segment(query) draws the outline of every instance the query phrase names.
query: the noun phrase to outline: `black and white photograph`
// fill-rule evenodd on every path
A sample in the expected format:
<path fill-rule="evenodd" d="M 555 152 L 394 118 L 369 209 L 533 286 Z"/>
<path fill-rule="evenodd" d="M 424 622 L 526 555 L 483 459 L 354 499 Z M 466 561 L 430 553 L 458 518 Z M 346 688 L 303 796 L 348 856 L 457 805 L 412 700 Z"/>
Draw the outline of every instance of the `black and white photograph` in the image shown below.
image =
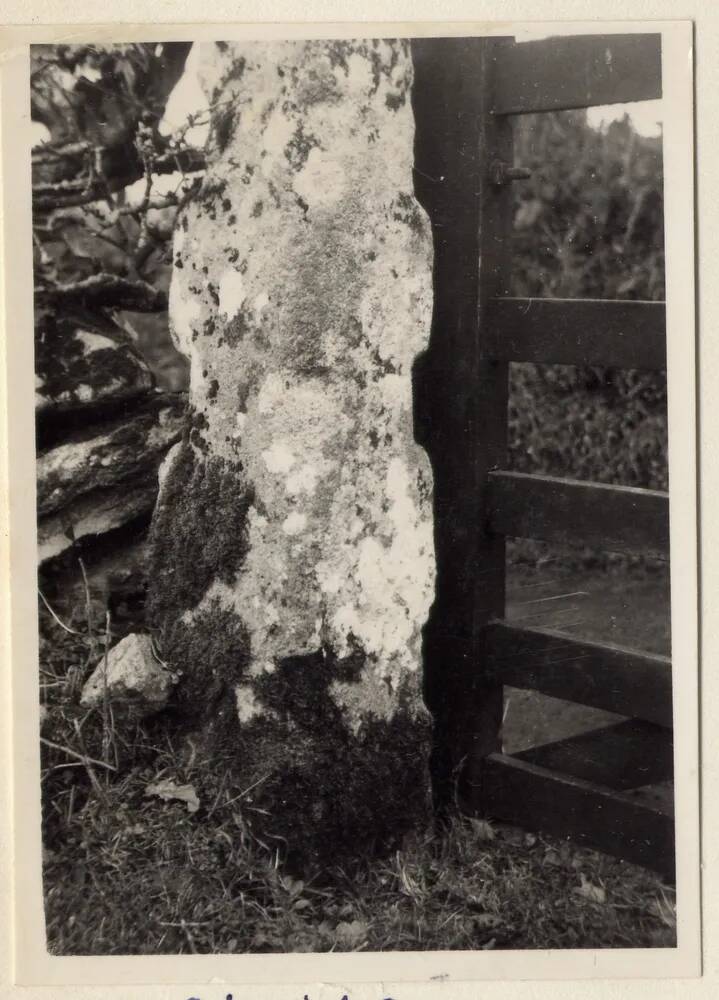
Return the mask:
<path fill-rule="evenodd" d="M 333 955 L 351 953 L 525 953 L 678 951 L 677 913 L 698 908 L 696 815 L 681 835 L 677 802 L 690 768 L 677 765 L 676 742 L 696 754 L 696 624 L 676 608 L 696 605 L 695 514 L 685 458 L 695 448 L 692 374 L 693 330 L 672 299 L 672 256 L 692 255 L 667 237 L 671 198 L 691 197 L 691 153 L 667 145 L 668 116 L 692 116 L 673 96 L 674 61 L 690 81 L 686 26 L 540 23 L 509 30 L 358 34 L 178 39 L 126 40 L 120 31 L 28 45 L 34 373 L 35 486 L 24 514 L 36 524 L 34 655 L 22 679 L 37 706 L 35 797 L 42 943 L 49 957 Z M 673 148 L 690 188 L 680 192 L 668 160 Z"/>

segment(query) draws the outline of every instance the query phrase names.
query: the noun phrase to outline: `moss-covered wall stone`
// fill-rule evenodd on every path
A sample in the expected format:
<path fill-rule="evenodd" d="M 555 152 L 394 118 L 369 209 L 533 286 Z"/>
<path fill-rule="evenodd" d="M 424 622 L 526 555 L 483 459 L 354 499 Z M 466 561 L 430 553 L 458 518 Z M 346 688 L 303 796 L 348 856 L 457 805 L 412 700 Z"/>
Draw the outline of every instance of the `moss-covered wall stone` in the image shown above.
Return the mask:
<path fill-rule="evenodd" d="M 435 592 L 430 465 L 412 435 L 411 365 L 428 339 L 431 307 L 431 241 L 428 223 L 412 195 L 413 122 L 408 98 L 413 74 L 408 43 L 400 41 L 298 41 L 207 46 L 203 73 L 206 92 L 215 105 L 207 171 L 199 196 L 185 211 L 177 229 L 170 308 L 173 337 L 191 363 L 192 430 L 166 463 L 154 526 L 151 610 L 171 669 L 181 671 L 195 719 L 207 693 L 202 733 L 230 751 L 239 784 L 257 780 L 268 831 L 306 856 L 350 853 L 372 842 L 389 844 L 426 815 L 428 720 L 421 698 L 421 631 Z"/>

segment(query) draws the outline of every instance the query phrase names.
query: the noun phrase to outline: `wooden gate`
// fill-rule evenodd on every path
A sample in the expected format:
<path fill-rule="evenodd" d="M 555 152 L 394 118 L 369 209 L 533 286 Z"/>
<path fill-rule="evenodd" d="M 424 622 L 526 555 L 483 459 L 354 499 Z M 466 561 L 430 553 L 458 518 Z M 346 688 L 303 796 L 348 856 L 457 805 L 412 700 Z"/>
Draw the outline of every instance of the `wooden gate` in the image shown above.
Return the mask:
<path fill-rule="evenodd" d="M 415 363 L 415 435 L 431 456 L 435 480 L 437 596 L 425 633 L 426 699 L 436 721 L 432 766 L 436 809 L 442 814 L 455 807 L 577 840 L 672 875 L 674 863 L 674 813 L 642 789 L 672 779 L 672 694 L 670 661 L 665 657 L 574 638 L 552 631 L 514 626 L 505 621 L 505 537 L 515 536 L 584 544 L 609 550 L 640 550 L 669 555 L 669 505 L 666 493 L 506 471 L 508 367 L 511 362 L 658 369 L 667 367 L 664 303 L 602 300 L 520 299 L 509 297 L 512 182 L 527 175 L 513 160 L 513 115 L 657 98 L 661 96 L 661 39 L 659 35 L 576 36 L 518 44 L 512 38 L 414 40 L 416 137 L 414 190 L 432 221 L 435 251 L 433 324 L 428 351 Z M 529 689 L 624 716 L 626 721 L 512 756 L 501 752 L 503 685 Z"/>

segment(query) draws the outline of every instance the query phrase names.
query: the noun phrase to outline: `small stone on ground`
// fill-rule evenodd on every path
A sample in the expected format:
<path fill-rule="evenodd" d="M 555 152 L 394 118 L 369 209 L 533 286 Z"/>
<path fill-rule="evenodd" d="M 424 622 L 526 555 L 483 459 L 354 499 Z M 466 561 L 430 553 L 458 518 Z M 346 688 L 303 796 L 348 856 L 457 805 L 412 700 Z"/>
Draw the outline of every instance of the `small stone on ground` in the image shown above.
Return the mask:
<path fill-rule="evenodd" d="M 149 715 L 166 707 L 172 689 L 177 678 L 160 663 L 153 652 L 151 638 L 147 635 L 133 633 L 124 638 L 110 650 L 107 656 L 107 674 L 105 679 L 105 656 L 101 659 L 82 690 L 81 702 L 84 707 L 94 707 L 102 704 L 105 697 L 114 704 L 124 704 L 140 715 Z"/>

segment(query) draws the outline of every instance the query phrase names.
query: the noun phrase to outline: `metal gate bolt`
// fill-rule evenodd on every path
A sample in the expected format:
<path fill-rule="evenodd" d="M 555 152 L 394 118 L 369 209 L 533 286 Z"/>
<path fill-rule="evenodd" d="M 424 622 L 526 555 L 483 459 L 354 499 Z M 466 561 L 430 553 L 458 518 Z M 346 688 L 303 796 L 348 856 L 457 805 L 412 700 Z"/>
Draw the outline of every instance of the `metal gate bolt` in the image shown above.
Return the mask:
<path fill-rule="evenodd" d="M 511 166 L 503 161 L 497 160 L 490 165 L 490 177 L 493 184 L 500 186 L 516 180 L 530 179 L 531 175 L 531 169 L 519 166 Z"/>

